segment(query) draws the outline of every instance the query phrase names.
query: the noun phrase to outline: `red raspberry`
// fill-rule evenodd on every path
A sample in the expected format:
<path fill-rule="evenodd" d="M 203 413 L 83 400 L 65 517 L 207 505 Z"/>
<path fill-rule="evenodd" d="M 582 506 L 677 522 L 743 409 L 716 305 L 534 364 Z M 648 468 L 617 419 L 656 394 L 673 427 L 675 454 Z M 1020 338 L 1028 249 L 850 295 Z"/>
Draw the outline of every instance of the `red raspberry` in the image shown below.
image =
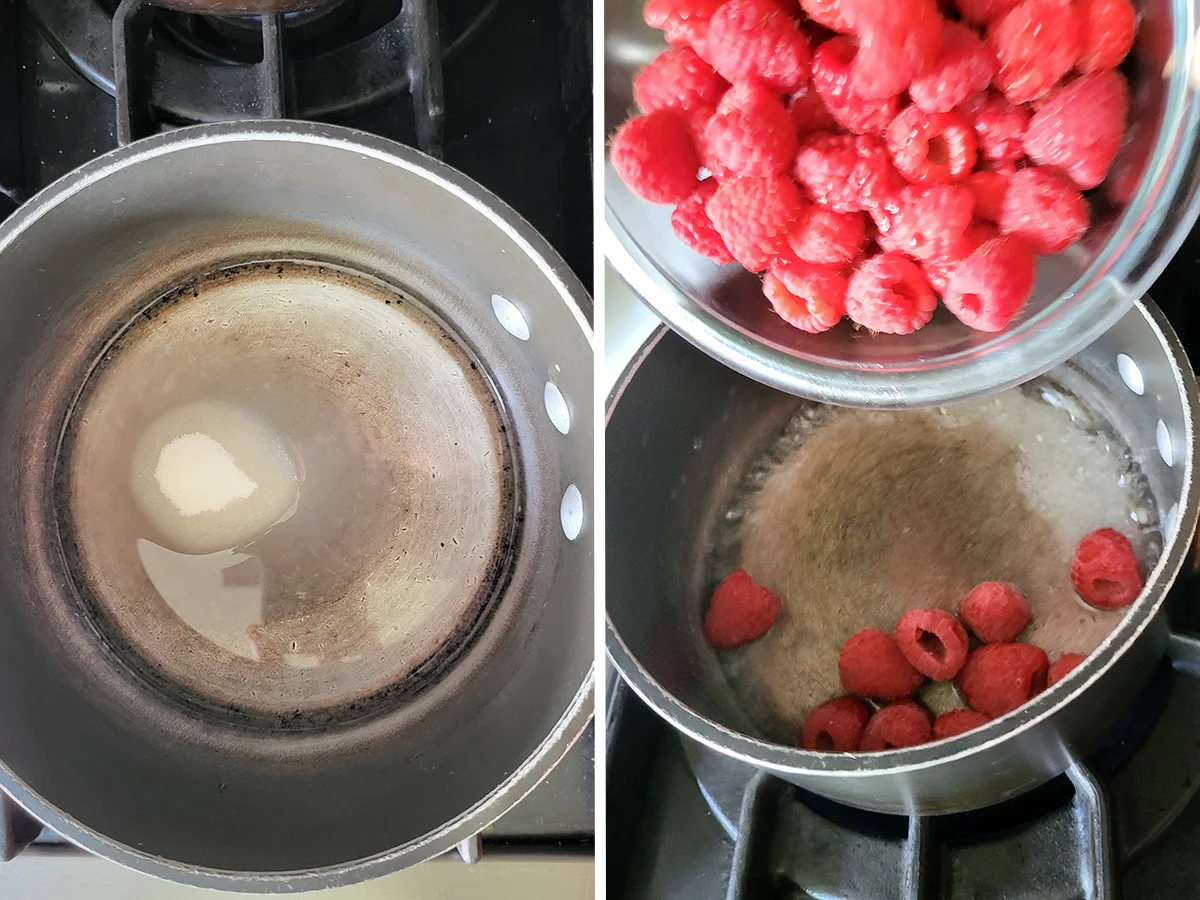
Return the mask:
<path fill-rule="evenodd" d="M 715 171 L 727 172 L 737 176 L 762 177 L 781 174 L 789 168 L 797 151 L 798 141 L 791 117 L 778 95 L 757 84 L 741 84 L 729 89 L 704 131 L 704 161 Z"/>
<path fill-rule="evenodd" d="M 633 192 L 649 203 L 682 203 L 695 189 L 700 164 L 686 120 L 674 111 L 661 110 L 630 119 L 618 129 L 612 141 L 610 158 L 616 172 Z"/>
<path fill-rule="evenodd" d="M 1053 254 L 1061 251 L 1082 236 L 1088 227 L 1089 211 L 1087 202 L 1069 181 L 1048 169 L 1035 167 L 1018 171 L 1011 176 L 1004 198 L 1003 212 L 999 224 L 1002 233 L 1017 235 L 1028 240 L 1038 254 Z"/>
<path fill-rule="evenodd" d="M 997 718 L 1016 709 L 1045 689 L 1048 675 L 1048 660 L 1044 651 L 1032 645 L 1016 643 L 993 643 L 983 645 L 971 653 L 957 681 L 958 688 L 972 709 Z"/>
<path fill-rule="evenodd" d="M 977 248 L 998 235 L 998 231 L 988 223 L 977 221 L 969 225 L 963 236 L 945 254 L 922 261 L 921 266 L 931 286 L 940 294 L 944 294 L 953 275 L 959 264 Z"/>
<path fill-rule="evenodd" d="M 797 90 L 807 82 L 811 65 L 811 55 L 807 40 L 794 21 L 771 0 L 729 0 L 712 16 L 702 51 L 721 75 L 731 83 L 758 80 L 782 93 Z"/>
<path fill-rule="evenodd" d="M 887 131 L 887 146 L 896 169 L 911 182 L 921 184 L 946 183 L 964 178 L 974 169 L 976 160 L 976 143 L 974 129 L 966 118 L 956 113 L 926 113 L 915 105 L 908 107 L 896 116 Z"/>
<path fill-rule="evenodd" d="M 824 131 L 832 131 L 838 126 L 826 108 L 816 91 L 811 85 L 807 85 L 791 96 L 789 103 L 789 111 L 793 119 L 798 138 L 802 139 L 811 134 Z"/>
<path fill-rule="evenodd" d="M 1035 259 L 1028 245 L 1017 237 L 998 237 L 982 245 L 957 266 L 942 297 L 943 304 L 963 323 L 976 330 L 994 332 L 1002 330 L 1026 303 L 1032 290 L 1035 274 Z"/>
<path fill-rule="evenodd" d="M 829 40 L 820 45 L 813 56 L 812 69 L 813 84 L 831 116 L 844 128 L 856 134 L 883 132 L 899 110 L 899 96 L 893 96 L 880 100 L 866 100 L 852 92 L 850 85 L 858 50 L 853 38 L 841 36 Z"/>
<path fill-rule="evenodd" d="M 920 269 L 908 258 L 898 252 L 883 252 L 865 261 L 850 279 L 847 291 L 847 314 L 854 322 L 875 332 L 895 334 L 909 334 L 923 327 L 932 317 L 937 305 L 937 299 Z"/>
<path fill-rule="evenodd" d="M 972 24 L 979 26 L 987 25 L 1013 8 L 1021 0 L 956 0 L 956 4 L 964 20 Z"/>
<path fill-rule="evenodd" d="M 704 180 L 692 195 L 675 208 L 671 217 L 672 228 L 678 238 L 691 249 L 721 264 L 731 263 L 733 259 L 723 240 L 712 224 L 706 210 L 707 202 L 717 190 L 717 183 L 715 179 Z"/>
<path fill-rule="evenodd" d="M 1052 686 L 1061 680 L 1086 659 L 1086 655 L 1078 653 L 1066 653 L 1050 665 L 1048 672 L 1047 687 Z"/>
<path fill-rule="evenodd" d="M 762 271 L 773 259 L 786 252 L 788 237 L 805 204 L 801 190 L 785 175 L 763 178 L 739 178 L 724 182 L 708 202 L 707 211 L 710 219 L 734 258 L 750 271 Z"/>
<path fill-rule="evenodd" d="M 643 112 L 672 108 L 685 111 L 716 104 L 729 84 L 688 46 L 665 50 L 633 79 L 633 97 Z"/>
<path fill-rule="evenodd" d="M 957 23 L 947 22 L 943 27 L 939 52 L 934 62 L 914 78 L 908 88 L 913 103 L 922 110 L 932 113 L 949 112 L 975 94 L 987 88 L 995 74 L 996 62 L 993 54 L 973 31 Z"/>
<path fill-rule="evenodd" d="M 962 621 L 980 640 L 989 643 L 1012 642 L 1031 623 L 1032 615 L 1029 605 L 1018 589 L 1010 584 L 999 582 L 982 582 L 970 591 L 960 605 L 959 614 Z"/>
<path fill-rule="evenodd" d="M 877 218 L 876 222 L 880 229 L 879 242 L 885 249 L 899 251 L 920 260 L 952 257 L 961 246 L 961 240 L 972 220 L 975 199 L 969 188 L 959 185 L 934 185 L 923 188 L 915 187 L 907 188 L 901 193 L 897 210 L 888 222 L 884 217 Z"/>
<path fill-rule="evenodd" d="M 859 749 L 864 731 L 870 714 L 868 708 L 861 700 L 851 697 L 841 697 L 817 706 L 806 718 L 802 727 L 800 744 L 806 750 L 822 752 L 854 752 Z"/>
<path fill-rule="evenodd" d="M 975 203 L 974 208 L 975 214 L 978 218 L 994 223 L 998 222 L 1003 215 L 1004 199 L 1007 191 L 1009 176 L 992 171 L 978 170 L 967 177 L 966 184 L 973 194 Z"/>
<path fill-rule="evenodd" d="M 764 279 L 764 293 L 777 314 L 791 325 L 803 331 L 815 334 L 829 330 L 841 320 L 845 312 L 846 278 L 834 269 L 796 260 L 773 265 Z"/>
<path fill-rule="evenodd" d="M 994 82 L 1011 103 L 1021 103 L 1036 99 L 1050 90 L 1072 68 L 1081 53 L 1083 27 L 1082 18 L 1071 0 L 1023 0 L 989 26 L 987 40 L 1000 65 Z"/>
<path fill-rule="evenodd" d="M 1108 70 L 1084 75 L 1064 87 L 1030 121 L 1024 142 L 1026 154 L 1038 164 L 1062 169 L 1082 191 L 1093 188 L 1103 182 L 1124 136 L 1129 103 L 1129 90 L 1124 78 L 1115 71 Z"/>
<path fill-rule="evenodd" d="M 918 73 L 933 63 L 939 51 L 943 21 L 934 0 L 842 0 L 842 13 L 860 41 L 860 51 L 855 61 L 851 89 L 857 96 L 868 99 L 883 99 L 902 93 Z"/>
<path fill-rule="evenodd" d="M 923 678 L 905 659 L 893 637 L 876 629 L 864 628 L 852 635 L 840 649 L 838 665 L 841 682 L 848 693 L 866 697 L 891 700 L 909 696 L 921 685 Z"/>
<path fill-rule="evenodd" d="M 933 725 L 933 740 L 944 740 L 958 735 L 982 726 L 991 721 L 990 717 L 974 710 L 966 709 L 956 709 L 943 714 L 936 718 Z"/>
<path fill-rule="evenodd" d="M 856 139 L 850 136 L 821 133 L 809 137 L 803 143 L 794 163 L 793 174 L 806 189 L 815 202 L 836 212 L 852 212 L 874 208 L 892 198 L 899 190 L 901 183 L 891 164 L 881 140 L 874 136 L 861 136 Z"/>
<path fill-rule="evenodd" d="M 1114 609 L 1131 605 L 1141 593 L 1143 582 L 1138 561 L 1129 540 L 1114 529 L 1104 528 L 1092 532 L 1085 536 L 1076 547 L 1071 568 L 1071 580 L 1080 597 L 1091 606 L 1103 609 Z"/>
<path fill-rule="evenodd" d="M 813 20 L 819 24 L 833 31 L 841 33 L 848 33 L 851 29 L 841 10 L 842 0 L 800 0 L 800 5 L 804 12 Z"/>
<path fill-rule="evenodd" d="M 1012 105 L 1001 93 L 990 92 L 970 98 L 958 110 L 972 121 L 976 134 L 979 157 L 990 161 L 1023 159 L 1025 155 L 1023 143 L 1029 119 L 1029 115 L 1023 107 Z"/>
<path fill-rule="evenodd" d="M 953 679 L 965 664 L 969 647 L 969 638 L 961 623 L 950 613 L 941 609 L 915 609 L 907 612 L 901 617 L 896 627 L 895 636 L 898 645 L 905 658 L 918 672 L 936 681 L 947 681 Z"/>
<path fill-rule="evenodd" d="M 726 0 L 648 0 L 644 8 L 644 19 L 647 25 L 663 31 L 667 41 L 674 45 L 694 44 L 701 40 L 707 31 L 710 19 Z"/>
<path fill-rule="evenodd" d="M 1084 20 L 1084 32 L 1081 55 L 1075 66 L 1078 70 L 1085 73 L 1115 68 L 1125 57 L 1133 46 L 1137 23 L 1137 12 L 1129 0 L 1077 0 L 1082 9 Z"/>
<path fill-rule="evenodd" d="M 908 700 L 889 704 L 874 714 L 867 724 L 860 746 L 861 752 L 875 752 L 919 745 L 932 740 L 932 730 L 929 715 L 925 709 L 914 702 Z"/>
<path fill-rule="evenodd" d="M 768 590 L 757 585 L 745 571 L 739 569 L 725 578 L 715 590 L 704 620 L 704 631 L 709 642 L 718 649 L 731 649 L 757 640 L 763 637 L 775 622 L 781 610 L 781 601 Z"/>
<path fill-rule="evenodd" d="M 797 221 L 789 239 L 790 248 L 799 259 L 811 263 L 839 268 L 856 260 L 862 251 L 866 241 L 867 216 L 860 212 L 842 213 L 815 205 L 807 208 Z"/>

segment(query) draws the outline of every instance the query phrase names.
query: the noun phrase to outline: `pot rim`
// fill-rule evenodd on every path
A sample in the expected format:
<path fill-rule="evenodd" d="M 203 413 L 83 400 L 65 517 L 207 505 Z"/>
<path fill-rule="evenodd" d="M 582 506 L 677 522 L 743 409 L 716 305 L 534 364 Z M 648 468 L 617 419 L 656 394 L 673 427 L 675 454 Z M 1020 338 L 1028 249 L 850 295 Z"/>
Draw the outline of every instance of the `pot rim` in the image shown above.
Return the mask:
<path fill-rule="evenodd" d="M 1035 729 L 1098 681 L 1112 664 L 1132 646 L 1157 618 L 1169 589 L 1189 557 L 1200 514 L 1200 485 L 1194 472 L 1200 443 L 1194 419 L 1200 398 L 1197 382 L 1180 342 L 1164 316 L 1151 302 L 1139 301 L 1133 307 L 1143 315 L 1170 361 L 1182 398 L 1187 453 L 1175 532 L 1147 579 L 1143 593 L 1113 631 L 1069 676 L 1012 712 L 955 737 L 915 747 L 868 753 L 838 753 L 811 751 L 781 745 L 742 734 L 696 712 L 664 688 L 634 656 L 621 637 L 610 616 L 606 615 L 606 647 L 608 656 L 634 692 L 663 718 L 690 738 L 711 749 L 754 766 L 787 775 L 826 777 L 869 777 L 904 774 L 983 754 L 1021 733 Z M 605 419 L 606 428 L 624 393 L 650 353 L 671 330 L 662 325 L 644 342 L 622 373 L 607 399 Z"/>
<path fill-rule="evenodd" d="M 308 144 L 354 153 L 427 180 L 466 203 L 522 248 L 566 303 L 588 345 L 594 349 L 594 336 L 586 314 L 591 308 L 590 296 L 550 244 L 511 207 L 473 180 L 444 163 L 402 144 L 342 126 L 287 120 L 254 120 L 195 125 L 146 138 L 116 149 L 79 167 L 34 195 L 0 225 L 0 253 L 20 239 L 24 232 L 49 212 L 101 180 L 141 162 L 208 145 L 254 141 Z M 211 889 L 265 893 L 290 893 L 339 887 L 378 877 L 444 853 L 484 829 L 526 797 L 569 751 L 593 717 L 595 660 L 554 726 L 534 751 L 493 791 L 435 831 L 381 854 L 310 870 L 271 872 L 242 872 L 203 867 L 165 859 L 108 838 L 41 798 L 0 760 L 0 789 L 40 822 L 83 849 L 140 872 L 168 880 Z"/>

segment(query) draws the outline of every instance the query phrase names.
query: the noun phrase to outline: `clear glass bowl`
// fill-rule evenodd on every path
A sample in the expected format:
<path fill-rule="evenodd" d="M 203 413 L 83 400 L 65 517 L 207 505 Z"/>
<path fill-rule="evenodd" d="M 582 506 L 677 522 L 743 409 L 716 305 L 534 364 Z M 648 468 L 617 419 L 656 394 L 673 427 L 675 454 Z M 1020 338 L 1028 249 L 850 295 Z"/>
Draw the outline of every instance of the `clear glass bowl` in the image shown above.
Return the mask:
<path fill-rule="evenodd" d="M 718 266 L 682 245 L 670 230 L 670 208 L 641 202 L 606 166 L 604 250 L 613 268 L 670 326 L 700 348 L 750 378 L 784 391 L 839 405 L 894 408 L 936 405 L 1016 385 L 1068 359 L 1105 332 L 1150 287 L 1194 224 L 1200 203 L 1200 162 L 1196 141 L 1200 104 L 1195 95 L 1196 4 L 1191 0 L 1144 0 L 1136 46 L 1123 67 L 1132 90 L 1129 132 L 1105 185 L 1092 192 L 1093 226 L 1081 241 L 1061 254 L 1041 260 L 1033 295 L 1023 311 L 1005 331 L 991 334 L 969 330 L 943 308 L 923 330 L 908 336 L 872 335 L 845 322 L 826 334 L 809 335 L 782 322 L 763 298 L 759 278 L 735 265 Z M 606 0 L 605 115 L 610 135 L 633 110 L 631 78 L 665 47 L 660 34 L 642 23 L 640 0 Z"/>

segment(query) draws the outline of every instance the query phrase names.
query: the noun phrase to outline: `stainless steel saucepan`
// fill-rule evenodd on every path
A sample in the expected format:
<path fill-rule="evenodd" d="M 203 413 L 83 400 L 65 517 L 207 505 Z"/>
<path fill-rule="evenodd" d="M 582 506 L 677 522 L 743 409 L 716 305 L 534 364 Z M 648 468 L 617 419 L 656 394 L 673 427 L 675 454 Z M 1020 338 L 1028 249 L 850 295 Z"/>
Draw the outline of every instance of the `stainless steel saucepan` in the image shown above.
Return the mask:
<path fill-rule="evenodd" d="M 142 872 L 206 887 L 277 892 L 340 885 L 397 869 L 450 849 L 504 813 L 542 779 L 587 724 L 592 692 L 592 344 L 587 294 L 545 241 L 500 200 L 446 165 L 388 141 L 332 126 L 275 121 L 198 126 L 138 141 L 84 166 L 29 201 L 0 227 L 0 610 L 0 788 L 69 841 Z M 310 552 L 307 563 L 272 580 L 252 571 L 225 569 L 226 585 L 252 593 L 233 633 L 205 605 L 163 604 L 167 590 L 116 537 L 132 512 L 122 486 L 129 464 L 105 448 L 174 401 L 204 396 L 215 385 L 288 429 L 314 432 L 301 494 L 338 511 L 290 538 Z M 305 391 L 310 418 L 273 402 Z M 359 448 L 373 469 L 346 466 L 341 447 Z M 263 539 L 264 546 L 305 517 L 303 508 Z"/>

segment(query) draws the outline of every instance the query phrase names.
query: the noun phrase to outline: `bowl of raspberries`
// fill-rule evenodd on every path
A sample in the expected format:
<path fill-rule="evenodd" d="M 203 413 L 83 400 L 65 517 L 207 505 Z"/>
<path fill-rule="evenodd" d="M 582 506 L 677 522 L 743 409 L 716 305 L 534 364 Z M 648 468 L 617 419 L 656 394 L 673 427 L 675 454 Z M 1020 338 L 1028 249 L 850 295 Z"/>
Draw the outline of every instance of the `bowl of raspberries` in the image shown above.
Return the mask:
<path fill-rule="evenodd" d="M 782 390 L 843 406 L 929 406 L 1021 383 L 1073 355 L 1113 325 L 1154 279 L 1196 218 L 1191 197 L 1199 168 L 1185 107 L 1190 103 L 1185 46 L 1176 47 L 1171 4 L 1139 6 L 1130 0 L 654 0 L 643 4 L 608 3 L 606 94 L 608 150 L 605 251 L 613 267 L 677 332 L 740 372 Z"/>

